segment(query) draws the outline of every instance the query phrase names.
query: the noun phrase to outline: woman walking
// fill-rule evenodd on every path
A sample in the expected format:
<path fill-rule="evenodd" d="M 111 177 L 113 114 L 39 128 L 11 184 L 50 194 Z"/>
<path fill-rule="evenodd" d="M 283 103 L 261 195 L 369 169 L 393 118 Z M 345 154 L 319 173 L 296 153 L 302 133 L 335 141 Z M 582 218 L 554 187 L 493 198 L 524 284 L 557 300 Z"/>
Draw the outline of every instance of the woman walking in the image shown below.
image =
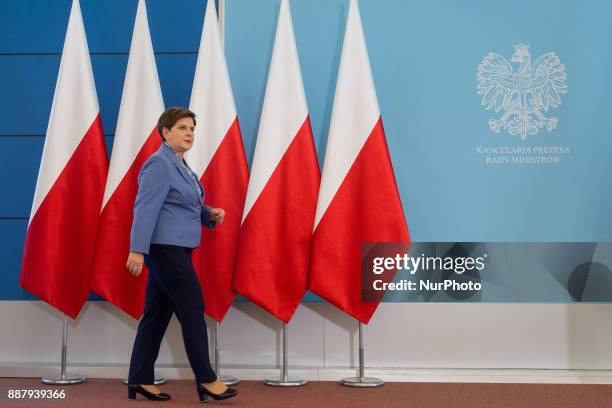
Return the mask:
<path fill-rule="evenodd" d="M 183 108 L 169 108 L 160 116 L 157 127 L 163 142 L 158 151 L 145 162 L 140 172 L 138 180 L 139 186 L 134 208 L 134 214 L 130 239 L 130 251 L 126 267 L 135 276 L 139 276 L 145 263 L 149 271 L 144 314 L 139 324 L 132 353 L 128 381 L 128 399 L 135 399 L 137 392 L 151 400 L 170 400 L 170 395 L 161 392 L 154 384 L 154 365 L 165 332 L 173 312 L 180 322 L 187 355 L 196 379 L 196 389 L 201 402 L 207 402 L 208 395 L 217 400 L 237 396 L 237 391 L 227 387 L 219 380 L 210 365 L 207 334 L 202 293 L 191 259 L 192 250 L 200 244 L 201 224 L 211 229 L 223 221 L 225 213 L 223 209 L 210 207 L 204 203 L 204 189 L 197 176 L 184 160 L 184 153 L 192 147 L 194 141 L 195 113 Z"/>

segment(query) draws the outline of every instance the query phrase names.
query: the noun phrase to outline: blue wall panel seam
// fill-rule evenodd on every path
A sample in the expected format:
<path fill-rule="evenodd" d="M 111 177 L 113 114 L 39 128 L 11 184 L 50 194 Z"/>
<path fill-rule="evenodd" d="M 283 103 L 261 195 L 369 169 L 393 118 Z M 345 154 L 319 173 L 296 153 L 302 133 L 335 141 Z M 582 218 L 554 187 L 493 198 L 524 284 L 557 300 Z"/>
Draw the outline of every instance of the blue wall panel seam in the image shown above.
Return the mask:
<path fill-rule="evenodd" d="M 63 52 L 26 52 L 22 53 L 12 52 L 10 53 L 0 53 L 0 56 L 61 56 Z M 155 55 L 195 55 L 199 52 L 195 51 L 185 51 L 169 52 L 162 51 L 160 52 L 154 52 Z M 129 55 L 129 52 L 90 52 L 90 55 Z"/>

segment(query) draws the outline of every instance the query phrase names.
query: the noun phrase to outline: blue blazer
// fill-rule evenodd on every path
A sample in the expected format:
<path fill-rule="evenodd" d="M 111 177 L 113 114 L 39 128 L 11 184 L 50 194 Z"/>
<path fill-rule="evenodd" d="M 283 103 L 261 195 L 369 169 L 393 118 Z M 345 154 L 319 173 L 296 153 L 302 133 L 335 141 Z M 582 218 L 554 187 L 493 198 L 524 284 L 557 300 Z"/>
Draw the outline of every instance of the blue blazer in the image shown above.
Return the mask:
<path fill-rule="evenodd" d="M 213 229 L 216 223 L 209 218 L 211 207 L 203 203 L 204 197 L 197 188 L 187 168 L 182 164 L 181 160 L 169 146 L 162 144 L 158 150 L 144 163 L 138 178 L 139 187 L 134 208 L 134 214 L 130 238 L 130 251 L 148 254 L 150 244 L 166 244 L 194 248 L 200 244 L 201 234 L 201 224 Z M 193 175 L 200 185 L 197 175 Z"/>

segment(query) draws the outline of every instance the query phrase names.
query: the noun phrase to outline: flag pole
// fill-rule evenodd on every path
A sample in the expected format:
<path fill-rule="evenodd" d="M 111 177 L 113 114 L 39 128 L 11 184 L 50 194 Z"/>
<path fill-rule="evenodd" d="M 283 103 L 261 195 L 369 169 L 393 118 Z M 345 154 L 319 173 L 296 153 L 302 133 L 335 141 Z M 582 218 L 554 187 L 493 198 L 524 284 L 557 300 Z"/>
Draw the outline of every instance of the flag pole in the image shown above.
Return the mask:
<path fill-rule="evenodd" d="M 371 388 L 378 387 L 384 385 L 384 381 L 380 379 L 371 377 L 365 377 L 364 372 L 364 324 L 361 322 L 359 322 L 359 377 L 349 377 L 341 379 L 340 382 L 343 385 L 351 387 Z"/>
<path fill-rule="evenodd" d="M 68 323 L 68 319 L 66 315 L 64 315 L 63 324 L 62 348 L 61 355 L 61 371 L 59 377 L 42 377 L 42 383 L 52 385 L 65 385 L 78 384 L 84 382 L 85 378 L 78 376 L 68 376 L 66 373 L 67 349 Z"/>
<path fill-rule="evenodd" d="M 228 386 L 238 385 L 239 381 L 236 377 L 220 375 L 220 344 L 218 340 L 220 331 L 220 323 L 215 320 L 214 337 L 215 350 L 214 353 L 215 370 L 221 382 Z M 218 15 L 221 44 L 224 49 L 225 43 L 225 0 L 218 0 Z"/>
<path fill-rule="evenodd" d="M 224 48 L 225 44 L 225 0 L 218 0 L 218 16 L 220 27 L 220 34 L 222 47 Z"/>
<path fill-rule="evenodd" d="M 280 379 L 265 379 L 264 382 L 265 385 L 281 387 L 292 387 L 303 386 L 307 384 L 307 380 L 303 379 L 297 379 L 288 377 L 288 362 L 287 364 L 288 356 L 287 327 L 287 323 L 283 324 L 282 336 L 283 350 L 282 365 Z"/>
<path fill-rule="evenodd" d="M 215 371 L 217 374 L 219 381 L 223 382 L 226 386 L 232 386 L 236 385 L 240 382 L 236 377 L 230 376 L 220 375 L 220 344 L 219 340 L 220 334 L 220 324 L 218 321 L 214 320 L 215 325 L 214 330 L 214 339 L 215 349 L 214 353 Z"/>

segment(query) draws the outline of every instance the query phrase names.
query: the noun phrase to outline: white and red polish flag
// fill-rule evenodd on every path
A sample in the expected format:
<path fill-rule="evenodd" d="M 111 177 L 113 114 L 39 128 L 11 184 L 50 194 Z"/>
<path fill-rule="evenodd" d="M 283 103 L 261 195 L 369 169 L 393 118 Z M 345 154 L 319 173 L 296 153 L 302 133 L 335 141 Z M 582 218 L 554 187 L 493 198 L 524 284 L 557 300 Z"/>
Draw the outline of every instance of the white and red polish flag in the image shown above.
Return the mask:
<path fill-rule="evenodd" d="M 350 4 L 323 168 L 315 221 L 310 266 L 309 289 L 313 292 L 362 322 L 367 324 L 377 307 L 379 302 L 361 302 L 361 244 L 368 242 L 397 242 L 408 243 L 409 235 L 386 141 L 360 19 L 357 1 L 351 0 Z"/>
<path fill-rule="evenodd" d="M 42 299 L 72 318 L 76 318 L 87 299 L 89 292 L 88 284 L 96 234 L 108 163 L 97 97 L 86 36 L 78 0 L 74 0 L 72 5 L 38 177 L 27 232 L 20 278 L 20 286 Z"/>
<path fill-rule="evenodd" d="M 202 245 L 193 252 L 193 263 L 200 280 L 205 302 L 205 313 L 217 321 L 222 321 L 236 295 L 232 288 L 233 271 L 245 197 L 248 183 L 248 169 L 231 86 L 221 39 L 214 1 L 208 1 L 205 16 L 189 108 L 196 114 L 197 123 L 194 144 L 185 156 L 191 167 L 200 177 L 202 183 L 206 189 L 205 202 L 224 209 L 226 213 L 224 222 L 211 231 L 207 228 L 202 228 Z"/>
<path fill-rule="evenodd" d="M 284 322 L 288 322 L 302 299 L 307 289 L 308 261 L 320 176 L 293 31 L 288 0 L 282 0 L 279 14 L 273 51 L 245 205 L 239 243 L 234 280 L 234 289 Z"/>
<path fill-rule="evenodd" d="M 159 148 L 161 140 L 156 128 L 158 118 L 164 110 L 164 106 L 149 29 L 145 1 L 139 0 L 113 146 L 109 172 L 105 190 L 95 252 L 94 265 L 90 282 L 90 289 L 137 319 L 143 314 L 147 276 L 148 272 L 146 268 L 138 278 L 133 276 L 125 269 L 130 247 L 130 233 L 133 216 L 133 209 L 138 187 L 137 177 L 143 164 L 149 156 Z"/>

